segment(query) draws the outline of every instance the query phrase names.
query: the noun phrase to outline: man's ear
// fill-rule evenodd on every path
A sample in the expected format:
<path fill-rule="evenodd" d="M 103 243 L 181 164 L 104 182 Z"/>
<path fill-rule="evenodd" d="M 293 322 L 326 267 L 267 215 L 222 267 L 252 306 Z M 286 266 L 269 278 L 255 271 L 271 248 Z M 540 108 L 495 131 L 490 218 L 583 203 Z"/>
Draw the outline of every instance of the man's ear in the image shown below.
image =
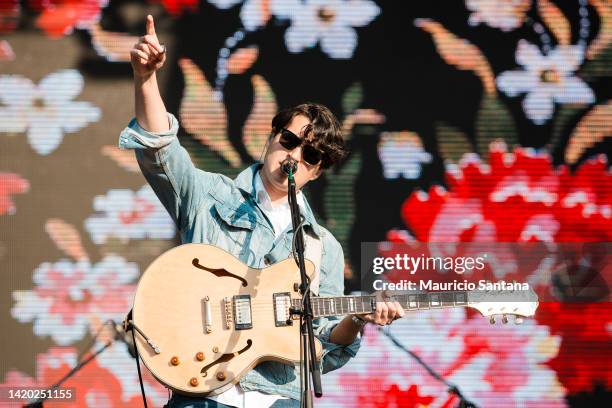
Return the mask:
<path fill-rule="evenodd" d="M 311 181 L 313 181 L 317 179 L 321 176 L 323 172 L 323 168 L 319 167 L 319 168 L 315 174 L 310 180 Z"/>

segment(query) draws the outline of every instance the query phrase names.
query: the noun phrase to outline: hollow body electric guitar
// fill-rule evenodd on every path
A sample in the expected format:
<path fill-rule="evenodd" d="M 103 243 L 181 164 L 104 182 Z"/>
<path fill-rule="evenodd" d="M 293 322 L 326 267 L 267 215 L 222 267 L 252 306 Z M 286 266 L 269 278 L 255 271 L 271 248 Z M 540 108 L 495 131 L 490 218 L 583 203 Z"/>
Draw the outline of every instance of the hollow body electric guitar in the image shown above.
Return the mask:
<path fill-rule="evenodd" d="M 301 298 L 298 290 L 299 270 L 292 257 L 263 269 L 250 268 L 227 252 L 215 246 L 203 244 L 186 244 L 174 248 L 161 255 L 145 271 L 138 284 L 133 307 L 131 323 L 136 331 L 136 340 L 140 357 L 146 366 L 158 381 L 178 393 L 196 396 L 217 395 L 229 388 L 258 363 L 271 360 L 293 365 L 299 363 L 300 355 L 299 318 L 291 312 L 301 308 Z M 476 309 L 485 317 L 500 314 L 521 317 L 532 316 L 537 308 L 537 298 L 532 291 L 525 300 L 516 301 L 516 297 L 497 292 L 492 294 L 457 291 L 393 295 L 406 311 L 452 307 L 470 307 Z M 376 309 L 376 295 L 359 296 L 311 297 L 314 317 L 370 313 Z M 315 266 L 307 260 L 306 265 L 307 273 L 311 277 Z M 318 359 L 322 353 L 321 343 L 315 338 Z M 504 302 L 504 297 L 513 301 Z"/>

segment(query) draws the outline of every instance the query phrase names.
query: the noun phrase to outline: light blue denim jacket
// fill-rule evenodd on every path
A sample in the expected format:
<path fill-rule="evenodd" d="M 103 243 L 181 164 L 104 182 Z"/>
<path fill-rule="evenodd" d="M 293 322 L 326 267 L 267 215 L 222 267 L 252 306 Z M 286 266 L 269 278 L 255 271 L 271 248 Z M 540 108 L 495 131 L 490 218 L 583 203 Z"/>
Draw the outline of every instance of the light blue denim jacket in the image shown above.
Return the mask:
<path fill-rule="evenodd" d="M 119 148 L 135 149 L 137 159 L 144 175 L 178 227 L 182 243 L 204 243 L 213 244 L 227 250 L 250 267 L 261 268 L 289 257 L 293 232 L 291 226 L 275 241 L 271 224 L 256 204 L 254 185 L 254 177 L 261 164 L 249 166 L 233 180 L 220 174 L 207 172 L 195 168 L 187 152 L 179 143 L 177 136 L 179 125 L 174 115 L 168 113 L 170 130 L 160 133 L 152 133 L 145 130 L 133 119 L 120 135 Z M 343 276 L 344 262 L 342 247 L 332 234 L 317 223 L 308 204 L 305 199 L 305 232 L 321 239 L 322 245 L 319 296 L 337 296 L 343 294 L 344 286 Z M 258 390 L 295 399 L 300 398 L 299 368 L 275 362 L 264 362 L 255 367 L 239 381 L 244 390 Z M 338 369 L 357 353 L 360 343 L 359 336 L 352 344 L 345 346 L 329 342 L 329 337 L 332 329 L 341 318 L 331 317 L 315 319 L 315 334 L 322 343 L 324 352 L 320 367 L 323 373 Z"/>

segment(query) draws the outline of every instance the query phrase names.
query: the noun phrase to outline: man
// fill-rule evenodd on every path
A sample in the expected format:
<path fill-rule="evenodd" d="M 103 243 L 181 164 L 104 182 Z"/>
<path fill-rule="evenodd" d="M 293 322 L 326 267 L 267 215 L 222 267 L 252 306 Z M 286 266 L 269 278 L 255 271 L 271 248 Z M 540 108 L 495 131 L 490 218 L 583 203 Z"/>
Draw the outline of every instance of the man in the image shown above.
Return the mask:
<path fill-rule="evenodd" d="M 132 48 L 131 57 L 135 81 L 135 117 L 121 134 L 119 144 L 122 148 L 133 148 L 144 175 L 177 225 L 183 243 L 210 243 L 225 249 L 251 267 L 261 268 L 289 257 L 293 235 L 289 208 L 287 204 L 288 182 L 279 165 L 289 157 L 297 161 L 296 184 L 298 190 L 346 155 L 340 126 L 332 113 L 322 105 L 305 104 L 279 112 L 274 119 L 263 162 L 247 167 L 234 181 L 222 175 L 202 171 L 194 167 L 185 149 L 181 147 L 177 139 L 178 123 L 175 117 L 167 112 L 159 92 L 155 73 L 165 62 L 166 54 L 155 33 L 153 17 L 147 16 L 147 34 Z M 237 385 L 218 396 L 198 399 L 175 394 L 169 402 L 168 407 L 297 407 L 300 394 L 298 368 L 275 362 L 265 362 L 257 366 L 243 377 Z M 320 318 L 315 321 L 315 334 L 321 340 L 324 352 L 321 363 L 323 373 L 339 368 L 355 355 L 360 344 L 359 331 L 367 321 L 384 325 L 403 315 L 403 309 L 395 302 L 379 302 L 375 313 L 358 317 Z M 305 219 L 304 230 L 306 244 L 321 248 L 314 255 L 320 284 L 311 290 L 318 295 L 334 296 L 343 295 L 343 279 L 344 259 L 341 246 L 331 234 L 317 223 L 303 193 L 298 192 L 298 203 Z"/>

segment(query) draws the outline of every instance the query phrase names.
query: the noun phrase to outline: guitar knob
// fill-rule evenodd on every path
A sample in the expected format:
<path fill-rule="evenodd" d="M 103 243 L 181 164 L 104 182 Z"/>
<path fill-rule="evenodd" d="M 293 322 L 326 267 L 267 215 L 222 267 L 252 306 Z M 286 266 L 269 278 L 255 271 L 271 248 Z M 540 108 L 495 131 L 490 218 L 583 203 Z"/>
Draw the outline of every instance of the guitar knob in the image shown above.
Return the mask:
<path fill-rule="evenodd" d="M 490 325 L 491 324 L 495 324 L 496 321 L 494 316 L 491 316 L 489 320 Z"/>
<path fill-rule="evenodd" d="M 198 352 L 196 355 L 196 359 L 199 361 L 203 361 L 205 360 L 205 356 L 203 352 Z"/>
<path fill-rule="evenodd" d="M 196 377 L 192 377 L 190 380 L 190 385 L 194 387 L 196 387 L 199 383 L 198 379 Z"/>
<path fill-rule="evenodd" d="M 178 366 L 180 363 L 180 361 L 178 357 L 177 356 L 173 356 L 170 361 L 170 363 L 174 366 Z"/>
<path fill-rule="evenodd" d="M 214 346 L 212 350 L 214 352 L 212 353 L 217 353 L 219 352 L 219 348 L 216 346 Z"/>
<path fill-rule="evenodd" d="M 507 324 L 508 323 L 508 319 L 506 315 L 504 314 L 502 317 L 502 322 L 503 324 Z"/>
<path fill-rule="evenodd" d="M 522 317 L 518 317 L 518 315 L 515 319 L 515 324 L 518 325 L 519 325 L 523 323 L 523 319 Z"/>
<path fill-rule="evenodd" d="M 221 371 L 216 374 L 216 377 L 218 381 L 223 381 L 227 378 L 226 377 L 225 373 Z"/>

